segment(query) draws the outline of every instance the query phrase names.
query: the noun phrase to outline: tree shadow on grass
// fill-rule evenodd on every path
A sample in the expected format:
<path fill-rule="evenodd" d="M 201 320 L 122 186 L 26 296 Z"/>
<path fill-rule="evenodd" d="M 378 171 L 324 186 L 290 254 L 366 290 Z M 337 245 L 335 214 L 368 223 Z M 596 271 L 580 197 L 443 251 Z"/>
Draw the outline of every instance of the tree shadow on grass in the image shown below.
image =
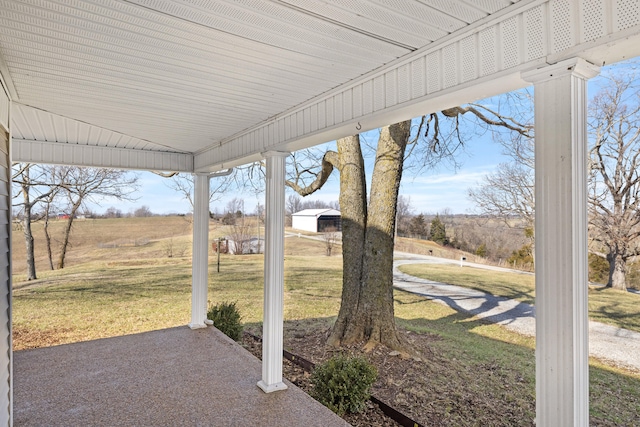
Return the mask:
<path fill-rule="evenodd" d="M 416 295 L 424 297 L 430 300 L 437 301 L 444 304 L 461 313 L 466 313 L 472 316 L 477 316 L 489 323 L 497 323 L 503 325 L 508 325 L 516 322 L 520 319 L 524 319 L 528 323 L 533 322 L 535 325 L 535 309 L 532 305 L 520 302 L 503 297 L 498 297 L 488 294 L 481 296 L 462 296 L 456 297 L 444 296 L 437 293 L 431 293 L 427 291 L 414 291 L 410 292 L 406 290 L 395 288 L 394 291 L 411 295 Z M 470 304 L 465 307 L 461 305 L 462 300 Z M 403 303 L 396 298 L 396 303 L 403 304 Z M 535 333 L 535 328 L 531 332 Z"/>

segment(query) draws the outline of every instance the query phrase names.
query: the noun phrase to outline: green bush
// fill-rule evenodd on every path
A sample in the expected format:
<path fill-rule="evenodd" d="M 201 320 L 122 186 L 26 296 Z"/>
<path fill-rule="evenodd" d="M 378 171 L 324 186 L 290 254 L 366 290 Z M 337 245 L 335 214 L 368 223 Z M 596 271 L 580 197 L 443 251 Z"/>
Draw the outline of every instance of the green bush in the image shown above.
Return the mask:
<path fill-rule="evenodd" d="M 335 356 L 316 367 L 311 377 L 311 381 L 313 385 L 313 396 L 320 402 L 339 415 L 346 413 L 356 413 L 362 411 L 370 395 L 370 389 L 377 376 L 376 368 L 365 359 L 360 357 L 350 358 L 343 356 Z"/>
<path fill-rule="evenodd" d="M 224 302 L 211 307 L 210 307 L 207 313 L 207 318 L 213 321 L 215 327 L 235 341 L 239 341 L 242 335 L 243 330 L 243 326 L 241 322 L 241 316 L 238 310 L 235 302 Z"/>
<path fill-rule="evenodd" d="M 485 243 L 483 243 L 476 249 L 475 254 L 478 256 L 485 258 L 487 257 L 487 247 Z"/>
<path fill-rule="evenodd" d="M 605 258 L 595 254 L 589 252 L 588 256 L 589 268 L 589 281 L 602 284 L 606 284 L 608 282 L 609 270 L 609 262 Z"/>

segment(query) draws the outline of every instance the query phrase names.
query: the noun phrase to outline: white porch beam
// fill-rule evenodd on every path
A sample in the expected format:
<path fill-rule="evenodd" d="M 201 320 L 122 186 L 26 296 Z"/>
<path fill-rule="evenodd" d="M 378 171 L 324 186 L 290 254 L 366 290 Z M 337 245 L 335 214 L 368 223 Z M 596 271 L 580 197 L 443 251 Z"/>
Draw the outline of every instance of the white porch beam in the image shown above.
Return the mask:
<path fill-rule="evenodd" d="M 285 160 L 289 153 L 281 152 L 268 152 L 263 154 L 266 159 L 266 202 L 264 274 L 264 301 L 262 379 L 257 385 L 266 393 L 287 389 L 282 379 L 283 331 L 284 268 L 284 230 L 285 208 Z"/>
<path fill-rule="evenodd" d="M 206 318 L 207 306 L 208 276 L 208 244 L 209 222 L 209 178 L 208 174 L 195 174 L 194 199 L 193 232 L 192 267 L 192 317 L 189 326 L 191 329 L 203 328 L 208 324 L 213 324 Z"/>
<path fill-rule="evenodd" d="M 587 80 L 598 74 L 599 68 L 581 59 L 571 59 L 544 68 L 524 73 L 523 78 L 535 84 L 535 192 L 536 214 L 535 228 L 536 286 L 536 425 L 541 426 L 589 426 L 588 313 L 587 190 Z"/>
<path fill-rule="evenodd" d="M 11 156 L 13 162 L 26 162 L 48 164 L 73 165 L 91 167 L 99 167 L 119 169 L 148 170 L 182 172 L 193 172 L 193 155 L 189 153 L 181 153 L 121 148 L 43 141 L 36 141 L 12 138 L 12 149 Z"/>

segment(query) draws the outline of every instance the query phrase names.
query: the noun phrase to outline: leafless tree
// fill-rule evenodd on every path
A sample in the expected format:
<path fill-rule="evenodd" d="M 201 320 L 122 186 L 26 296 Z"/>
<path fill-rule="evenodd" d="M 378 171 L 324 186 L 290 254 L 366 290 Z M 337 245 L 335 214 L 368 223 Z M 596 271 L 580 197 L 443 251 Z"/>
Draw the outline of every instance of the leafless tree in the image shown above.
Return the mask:
<path fill-rule="evenodd" d="M 302 199 L 299 195 L 295 194 L 289 194 L 287 198 L 285 204 L 286 223 L 287 227 L 292 225 L 292 215 L 302 210 Z"/>
<path fill-rule="evenodd" d="M 194 193 L 194 179 L 192 174 L 186 174 L 182 173 L 174 174 L 170 174 L 156 173 L 160 175 L 168 178 L 165 183 L 168 187 L 181 195 L 184 199 L 188 201 L 192 209 L 194 205 L 193 195 Z M 227 190 L 235 183 L 236 171 L 227 176 L 213 177 L 210 180 L 210 187 L 209 202 L 211 203 L 220 200 Z"/>
<path fill-rule="evenodd" d="M 49 227 L 51 217 L 57 213 L 58 209 L 56 205 L 57 196 L 59 191 L 60 187 L 56 187 L 55 191 L 49 194 L 49 195 L 43 202 L 44 207 L 42 216 L 43 220 L 43 230 L 45 239 L 45 243 L 47 252 L 47 257 L 50 269 L 50 270 L 54 270 L 53 258 L 52 243 L 52 238 Z M 55 173 L 51 175 L 55 176 Z"/>
<path fill-rule="evenodd" d="M 478 187 L 469 189 L 468 194 L 470 200 L 474 202 L 482 215 L 501 219 L 510 227 L 529 228 L 533 229 L 534 221 L 534 137 L 533 114 L 533 97 L 529 90 L 522 90 L 501 96 L 501 104 L 497 106 L 503 114 L 508 115 L 509 126 L 494 128 L 492 134 L 493 139 L 503 146 L 503 154 L 510 157 L 511 161 L 499 164 L 494 172 L 486 175 Z"/>
<path fill-rule="evenodd" d="M 466 114 L 490 126 L 503 126 L 510 129 L 511 123 L 499 115 L 490 115 L 491 110 L 479 105 L 467 105 L 428 115 L 413 122 L 407 121 L 381 128 L 377 144 L 369 198 L 366 191 L 365 167 L 359 134 L 336 141 L 337 151 L 328 151 L 323 154 L 321 166 L 315 169 L 315 175 L 310 174 L 311 168 L 301 167 L 295 170 L 302 173 L 287 181 L 287 185 L 301 195 L 308 195 L 321 188 L 336 168 L 340 173 L 340 202 L 342 222 L 343 250 L 343 285 L 340 311 L 329 338 L 329 343 L 336 346 L 363 341 L 370 347 L 380 343 L 392 348 L 406 350 L 409 346 L 395 327 L 393 303 L 393 283 L 392 268 L 398 192 L 405 162 L 411 154 L 420 160 L 420 167 L 432 167 L 447 159 L 455 163 L 454 155 L 464 143 L 459 130 L 460 121 Z"/>
<path fill-rule="evenodd" d="M 241 255 L 250 251 L 251 237 L 251 226 L 246 217 L 243 215 L 237 219 L 233 225 L 230 225 L 230 231 L 227 243 L 229 251 L 230 252 L 237 255 Z"/>
<path fill-rule="evenodd" d="M 109 207 L 105 212 L 105 217 L 108 218 L 120 218 L 123 216 L 121 211 L 118 209 L 114 207 Z"/>
<path fill-rule="evenodd" d="M 154 215 L 148 206 L 144 205 L 134 210 L 133 215 L 135 217 L 150 217 Z"/>
<path fill-rule="evenodd" d="M 515 224 L 522 225 L 526 228 L 533 228 L 534 220 L 534 169 L 522 163 L 510 163 L 500 163 L 495 171 L 486 175 L 479 186 L 468 190 L 469 197 L 484 215 L 503 219 L 509 227 Z"/>
<path fill-rule="evenodd" d="M 638 171 L 640 167 L 640 140 L 638 124 L 640 120 L 640 86 L 637 82 L 637 71 L 613 71 L 600 80 L 601 89 L 591 101 L 589 111 L 590 170 L 589 181 L 589 231 L 593 244 L 590 251 L 606 258 L 609 264 L 609 276 L 607 285 L 619 289 L 626 289 L 627 262 L 640 254 L 640 185 Z M 483 213 L 505 219 L 508 225 L 523 227 L 527 235 L 532 236 L 534 216 L 534 169 L 533 141 L 530 122 L 527 118 L 526 111 L 532 112 L 532 104 L 528 95 L 515 99 L 520 105 L 511 104 L 510 111 L 520 110 L 525 112 L 518 115 L 521 120 L 522 131 L 511 133 L 512 138 L 500 140 L 513 162 L 500 164 L 495 172 L 488 175 L 478 188 L 469 190 L 469 195 Z"/>
<path fill-rule="evenodd" d="M 234 197 L 234 198 L 228 201 L 226 205 L 226 213 L 228 213 L 238 217 L 241 216 L 244 212 L 244 200 L 240 198 Z"/>
<path fill-rule="evenodd" d="M 407 196 L 399 195 L 397 205 L 397 226 L 396 228 L 399 234 L 400 233 L 406 234 L 408 231 L 412 215 L 411 197 Z"/>
<path fill-rule="evenodd" d="M 627 262 L 640 253 L 640 85 L 635 72 L 627 74 L 621 73 L 608 76 L 603 86 L 590 103 L 590 114 L 589 127 L 593 146 L 590 151 L 591 169 L 590 192 L 590 228 L 592 236 L 604 250 L 610 268 L 607 286 L 622 290 L 626 289 Z"/>
<path fill-rule="evenodd" d="M 20 201 L 14 203 L 14 207 L 22 210 L 22 229 L 25 239 L 26 248 L 27 280 L 37 280 L 35 260 L 35 250 L 34 239 L 32 231 L 32 221 L 37 219 L 34 215 L 36 211 L 36 205 L 44 203 L 51 204 L 51 202 L 59 190 L 59 185 L 54 179 L 51 172 L 53 170 L 49 167 L 27 163 L 18 163 L 13 165 L 12 178 L 12 182 L 16 189 L 14 193 Z M 48 209 L 44 209 L 44 216 L 48 215 Z"/>
<path fill-rule="evenodd" d="M 60 183 L 60 192 L 66 203 L 65 211 L 67 218 L 60 247 L 60 251 L 56 268 L 63 269 L 73 223 L 77 212 L 83 204 L 89 201 L 95 201 L 107 197 L 122 200 L 135 200 L 132 195 L 137 189 L 137 176 L 128 172 L 110 169 L 98 168 L 87 168 L 66 166 L 55 168 L 56 181 Z"/>
<path fill-rule="evenodd" d="M 331 256 L 333 249 L 338 242 L 340 236 L 337 229 L 332 227 L 328 227 L 322 234 L 323 240 L 325 244 L 326 256 Z"/>

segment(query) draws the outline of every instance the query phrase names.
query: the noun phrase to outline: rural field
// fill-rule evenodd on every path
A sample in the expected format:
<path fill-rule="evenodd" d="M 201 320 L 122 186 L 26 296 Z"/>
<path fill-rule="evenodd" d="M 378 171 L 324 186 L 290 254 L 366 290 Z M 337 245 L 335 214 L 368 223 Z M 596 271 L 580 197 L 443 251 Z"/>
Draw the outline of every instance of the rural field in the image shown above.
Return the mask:
<path fill-rule="evenodd" d="M 135 333 L 187 324 L 190 319 L 191 269 L 190 223 L 183 217 L 151 217 L 78 221 L 74 226 L 72 242 L 64 270 L 49 270 L 40 226 L 34 226 L 38 280 L 25 281 L 24 238 L 18 230 L 13 232 L 13 298 L 14 350 L 18 350 Z M 420 356 L 419 360 L 396 357 L 379 348 L 365 355 L 378 366 L 379 376 L 372 392 L 424 425 L 453 425 L 532 426 L 535 413 L 535 371 L 534 340 L 409 293 L 395 291 L 397 323 Z M 285 348 L 318 363 L 333 352 L 324 346 L 324 339 L 339 309 L 341 286 L 341 257 L 339 248 L 327 258 L 323 242 L 292 237 L 285 239 Z M 225 301 L 236 301 L 247 330 L 261 334 L 263 255 L 220 255 L 220 272 L 217 272 L 217 257 L 210 252 L 210 273 L 209 296 L 212 304 Z M 640 373 L 626 371 L 591 360 L 591 426 L 640 426 Z M 456 276 L 456 271 L 437 268 L 433 271 L 421 270 L 412 273 L 437 280 L 451 281 L 529 302 L 533 301 L 533 287 L 520 275 L 487 275 L 466 271 L 471 277 Z M 636 304 L 606 290 L 592 290 L 590 308 L 594 319 L 638 330 L 640 326 Z M 223 226 L 211 222 L 210 240 L 227 235 Z M 291 381 L 303 384 L 305 375 L 298 375 Z M 355 425 L 369 425 L 366 421 L 348 420 Z M 344 350 L 357 353 L 358 347 Z"/>

